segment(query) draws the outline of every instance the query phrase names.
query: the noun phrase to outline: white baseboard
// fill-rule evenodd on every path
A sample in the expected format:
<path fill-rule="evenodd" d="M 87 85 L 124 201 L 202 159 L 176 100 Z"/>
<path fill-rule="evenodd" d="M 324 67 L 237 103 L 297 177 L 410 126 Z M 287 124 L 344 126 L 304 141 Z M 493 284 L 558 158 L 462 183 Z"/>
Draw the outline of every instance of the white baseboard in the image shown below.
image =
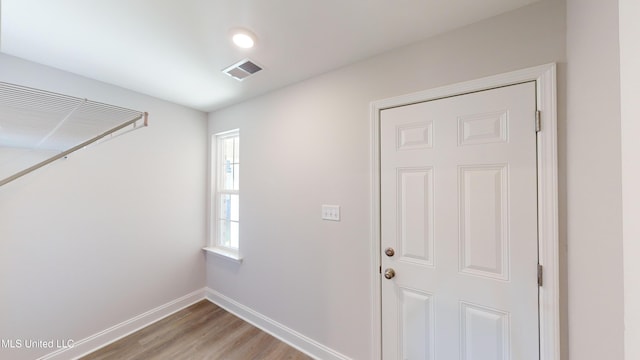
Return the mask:
<path fill-rule="evenodd" d="M 259 313 L 254 310 L 243 305 L 210 288 L 205 288 L 205 295 L 206 299 L 244 320 L 297 349 L 316 359 L 329 360 L 351 360 L 350 358 L 323 345 Z"/>
<path fill-rule="evenodd" d="M 160 306 L 100 332 L 78 341 L 74 342 L 72 347 L 64 348 L 51 353 L 40 358 L 37 360 L 59 360 L 76 359 L 94 351 L 168 316 L 197 302 L 205 299 L 205 289 L 200 289 L 168 303 Z"/>
<path fill-rule="evenodd" d="M 201 300 L 206 299 L 284 342 L 316 359 L 329 360 L 351 360 L 350 358 L 319 343 L 225 296 L 209 288 L 205 288 L 193 292 L 173 301 L 167 303 L 107 329 L 83 339 L 74 342 L 72 347 L 60 349 L 42 357 L 37 360 L 58 360 L 77 359 L 124 337 L 189 306 Z"/>

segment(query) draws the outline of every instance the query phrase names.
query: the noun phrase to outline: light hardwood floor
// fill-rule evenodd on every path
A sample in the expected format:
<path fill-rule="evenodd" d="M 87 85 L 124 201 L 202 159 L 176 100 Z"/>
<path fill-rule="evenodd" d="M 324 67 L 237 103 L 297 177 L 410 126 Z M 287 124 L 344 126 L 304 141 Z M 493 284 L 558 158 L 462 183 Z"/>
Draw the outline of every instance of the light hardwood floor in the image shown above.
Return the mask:
<path fill-rule="evenodd" d="M 240 360 L 251 359 L 279 360 L 283 359 L 298 360 L 306 360 L 311 358 L 206 300 L 197 303 L 82 358 L 84 360 L 116 359 L 120 360 L 147 359 L 193 360 L 208 359 Z"/>

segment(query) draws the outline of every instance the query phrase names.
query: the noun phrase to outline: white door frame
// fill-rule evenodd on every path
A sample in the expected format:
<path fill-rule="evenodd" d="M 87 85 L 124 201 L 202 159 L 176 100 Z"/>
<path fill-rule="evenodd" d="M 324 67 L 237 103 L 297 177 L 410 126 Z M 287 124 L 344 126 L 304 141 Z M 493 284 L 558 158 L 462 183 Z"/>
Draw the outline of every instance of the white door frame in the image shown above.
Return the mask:
<path fill-rule="evenodd" d="M 381 297 L 380 200 L 380 111 L 388 108 L 432 100 L 531 81 L 536 81 L 536 94 L 537 108 L 540 112 L 540 130 L 537 134 L 538 200 L 538 228 L 539 262 L 543 267 L 543 285 L 539 288 L 540 344 L 540 360 L 560 360 L 559 321 L 559 231 L 558 226 L 557 133 L 556 65 L 552 63 L 521 70 L 442 87 L 372 102 L 370 107 L 371 121 L 371 227 L 370 231 L 372 278 L 372 354 L 374 359 L 381 359 L 382 335 L 381 315 L 382 311 Z"/>

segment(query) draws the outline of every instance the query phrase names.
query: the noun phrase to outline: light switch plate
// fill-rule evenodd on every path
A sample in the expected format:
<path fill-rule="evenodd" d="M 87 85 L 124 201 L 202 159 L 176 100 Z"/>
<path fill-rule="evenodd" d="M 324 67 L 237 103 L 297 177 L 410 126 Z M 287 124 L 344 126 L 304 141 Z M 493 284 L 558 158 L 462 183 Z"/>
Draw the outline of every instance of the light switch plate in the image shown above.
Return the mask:
<path fill-rule="evenodd" d="M 322 218 L 323 220 L 336 221 L 340 221 L 340 206 L 338 205 L 322 205 Z"/>

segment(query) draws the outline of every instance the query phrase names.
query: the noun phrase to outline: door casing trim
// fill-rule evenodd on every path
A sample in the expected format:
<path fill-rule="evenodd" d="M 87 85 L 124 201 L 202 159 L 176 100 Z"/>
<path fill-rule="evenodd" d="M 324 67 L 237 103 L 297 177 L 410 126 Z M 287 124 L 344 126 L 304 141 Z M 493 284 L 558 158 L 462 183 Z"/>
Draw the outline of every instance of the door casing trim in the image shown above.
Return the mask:
<path fill-rule="evenodd" d="M 371 175 L 370 179 L 371 209 L 370 233 L 371 255 L 372 345 L 372 359 L 382 359 L 382 335 L 381 273 L 380 225 L 380 111 L 384 109 L 443 98 L 531 81 L 536 81 L 536 97 L 537 109 L 540 113 L 541 129 L 537 134 L 538 210 L 538 234 L 539 262 L 543 267 L 544 284 L 539 289 L 539 302 L 540 360 L 560 360 L 559 238 L 558 198 L 557 104 L 556 63 L 543 65 L 460 83 L 375 101 L 370 104 L 370 159 Z M 532 132 L 536 126 L 532 121 Z"/>

